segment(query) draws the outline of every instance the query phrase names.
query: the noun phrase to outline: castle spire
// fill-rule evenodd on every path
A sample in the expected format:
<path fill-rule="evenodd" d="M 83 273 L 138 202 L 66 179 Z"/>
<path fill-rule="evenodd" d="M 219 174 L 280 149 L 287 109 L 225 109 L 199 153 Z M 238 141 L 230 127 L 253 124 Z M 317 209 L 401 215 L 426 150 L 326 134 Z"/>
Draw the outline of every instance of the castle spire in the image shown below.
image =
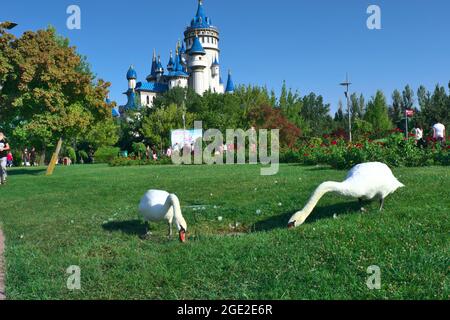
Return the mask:
<path fill-rule="evenodd" d="M 231 70 L 229 70 L 228 77 L 227 85 L 226 88 L 225 92 L 228 93 L 233 93 L 235 90 L 234 82 L 233 82 L 231 74 Z"/>
<path fill-rule="evenodd" d="M 170 51 L 170 57 L 169 62 L 167 66 L 167 70 L 170 72 L 171 71 L 173 71 L 174 65 L 173 55 L 173 51 L 171 49 Z"/>

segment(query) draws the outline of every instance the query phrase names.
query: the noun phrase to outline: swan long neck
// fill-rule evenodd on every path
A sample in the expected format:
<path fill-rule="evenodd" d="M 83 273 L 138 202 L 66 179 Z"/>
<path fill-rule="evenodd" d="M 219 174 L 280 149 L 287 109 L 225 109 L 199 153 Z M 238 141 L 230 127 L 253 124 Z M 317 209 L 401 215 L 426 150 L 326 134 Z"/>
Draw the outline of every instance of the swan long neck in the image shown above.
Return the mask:
<path fill-rule="evenodd" d="M 174 216 L 178 231 L 180 231 L 182 227 L 186 232 L 187 228 L 187 225 L 185 220 L 182 214 L 181 209 L 180 202 L 178 198 L 175 194 L 170 194 L 169 197 L 171 203 L 173 207 L 174 212 Z"/>
<path fill-rule="evenodd" d="M 303 209 L 295 214 L 291 219 L 291 222 L 295 221 L 299 224 L 303 223 L 311 213 L 316 206 L 319 201 L 326 193 L 331 192 L 339 192 L 342 188 L 342 184 L 337 182 L 333 182 L 325 182 L 320 185 L 314 192 L 309 200 Z"/>

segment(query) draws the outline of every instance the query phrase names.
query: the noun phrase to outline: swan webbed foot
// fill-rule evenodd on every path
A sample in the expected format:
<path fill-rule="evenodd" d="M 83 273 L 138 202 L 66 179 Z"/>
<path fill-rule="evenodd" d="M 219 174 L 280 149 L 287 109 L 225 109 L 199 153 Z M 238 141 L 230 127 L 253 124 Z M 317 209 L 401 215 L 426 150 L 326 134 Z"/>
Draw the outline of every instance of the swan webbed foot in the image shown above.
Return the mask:
<path fill-rule="evenodd" d="M 383 211 L 385 199 L 383 198 L 381 198 L 380 201 L 380 209 L 379 210 L 380 212 Z"/>
<path fill-rule="evenodd" d="M 363 207 L 363 199 L 361 198 L 358 199 L 360 207 L 360 211 L 364 213 L 368 211 Z"/>
<path fill-rule="evenodd" d="M 152 236 L 153 235 L 152 232 L 149 231 L 139 237 L 142 239 L 143 240 L 149 240 Z"/>
<path fill-rule="evenodd" d="M 152 233 L 150 230 L 149 223 L 147 222 L 145 222 L 145 233 L 139 237 L 143 240 L 147 240 L 150 239 L 153 234 Z"/>

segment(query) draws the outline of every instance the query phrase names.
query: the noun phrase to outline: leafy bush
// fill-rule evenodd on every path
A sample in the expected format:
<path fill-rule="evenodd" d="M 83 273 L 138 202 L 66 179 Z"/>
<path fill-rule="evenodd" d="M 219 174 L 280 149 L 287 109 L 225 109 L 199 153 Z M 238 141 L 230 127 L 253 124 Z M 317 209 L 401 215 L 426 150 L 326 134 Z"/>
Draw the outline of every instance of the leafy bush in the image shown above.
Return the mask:
<path fill-rule="evenodd" d="M 75 148 L 70 147 L 66 147 L 66 149 L 65 156 L 69 157 L 72 161 L 74 163 L 75 163 L 77 159 L 75 150 L 73 149 Z"/>
<path fill-rule="evenodd" d="M 108 147 L 104 146 L 106 147 L 101 147 L 94 153 L 95 162 L 100 163 L 108 163 L 112 161 L 113 159 L 117 158 L 120 151 L 120 148 L 116 147 Z"/>
<path fill-rule="evenodd" d="M 157 165 L 168 165 L 172 164 L 172 160 L 168 157 L 164 157 L 156 161 L 152 160 L 143 159 L 143 160 L 138 159 L 136 160 L 129 158 L 119 157 L 121 158 L 116 158 L 110 161 L 109 165 L 113 167 L 128 166 L 136 166 Z"/>
<path fill-rule="evenodd" d="M 144 143 L 133 143 L 132 146 L 134 155 L 138 155 L 136 156 L 140 159 L 142 159 L 146 158 L 146 147 Z"/>
<path fill-rule="evenodd" d="M 12 152 L 13 158 L 13 164 L 15 167 L 19 167 L 22 166 L 23 159 L 22 158 L 22 152 L 19 150 L 14 150 L 13 148 Z"/>
<path fill-rule="evenodd" d="M 394 167 L 402 166 L 413 167 L 436 165 L 450 165 L 450 160 L 449 151 L 450 145 L 442 146 L 439 144 L 431 142 L 429 146 L 425 148 L 421 148 L 417 146 L 413 138 L 405 139 L 402 133 L 396 131 L 385 139 L 376 141 L 367 140 L 362 143 L 357 143 L 351 144 L 342 139 L 334 140 L 329 141 L 329 137 L 325 137 L 320 145 L 318 139 L 313 139 L 299 147 L 298 150 L 285 150 L 281 155 L 281 162 L 290 163 L 302 163 L 311 165 L 320 164 L 327 164 L 339 169 L 348 169 L 359 163 L 379 161 Z"/>
<path fill-rule="evenodd" d="M 81 149 L 78 153 L 78 155 L 79 159 L 85 161 L 83 162 L 87 161 L 87 160 L 89 157 L 86 151 L 82 150 Z"/>

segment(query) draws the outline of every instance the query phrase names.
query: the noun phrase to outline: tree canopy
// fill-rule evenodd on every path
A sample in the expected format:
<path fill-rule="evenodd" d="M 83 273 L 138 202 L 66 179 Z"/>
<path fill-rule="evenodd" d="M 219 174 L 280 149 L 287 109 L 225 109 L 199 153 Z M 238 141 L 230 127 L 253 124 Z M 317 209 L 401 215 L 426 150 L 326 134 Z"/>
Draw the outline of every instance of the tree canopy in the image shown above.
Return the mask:
<path fill-rule="evenodd" d="M 112 105 L 108 105 L 105 101 L 110 84 L 100 79 L 96 80 L 89 68 L 85 58 L 78 54 L 75 47 L 69 45 L 69 41 L 58 36 L 53 28 L 42 30 L 25 32 L 19 39 L 5 31 L 4 25 L 0 25 L 0 78 L 3 87 L 0 93 L 0 115 L 2 122 L 3 130 L 16 139 L 17 143 L 31 143 L 38 147 L 44 148 L 54 145 L 58 139 L 75 139 L 85 136 L 99 123 L 111 118 L 111 111 Z M 115 134 L 113 130 L 107 134 Z"/>

